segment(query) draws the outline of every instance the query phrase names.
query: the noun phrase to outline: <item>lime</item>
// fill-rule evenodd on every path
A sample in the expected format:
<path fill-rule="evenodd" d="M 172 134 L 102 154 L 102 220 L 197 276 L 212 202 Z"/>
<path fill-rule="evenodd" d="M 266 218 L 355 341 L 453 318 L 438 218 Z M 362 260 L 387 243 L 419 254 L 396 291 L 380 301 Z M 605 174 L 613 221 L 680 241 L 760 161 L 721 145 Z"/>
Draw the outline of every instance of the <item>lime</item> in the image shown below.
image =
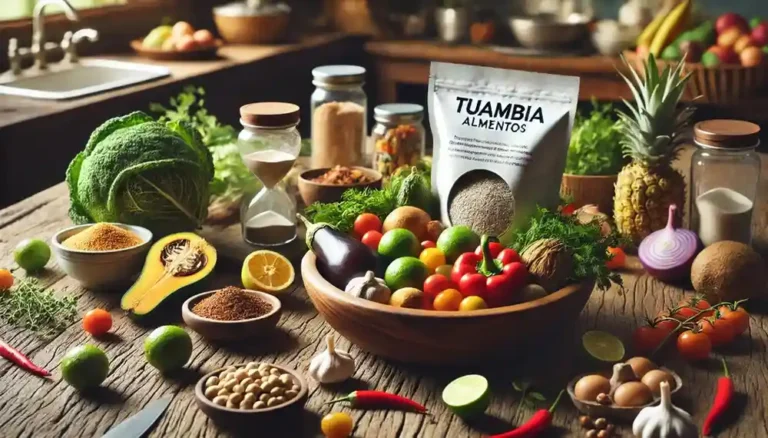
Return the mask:
<path fill-rule="evenodd" d="M 395 260 L 387 267 L 384 278 L 387 285 L 391 290 L 395 291 L 402 288 L 411 287 L 421 290 L 423 286 L 424 281 L 428 275 L 428 270 L 424 263 L 414 257 L 402 257 Z"/>
<path fill-rule="evenodd" d="M 21 268 L 29 272 L 34 272 L 43 268 L 49 260 L 51 255 L 51 250 L 47 243 L 39 239 L 25 239 L 18 244 L 14 251 L 14 260 Z"/>
<path fill-rule="evenodd" d="M 81 391 L 97 387 L 104 381 L 108 374 L 109 370 L 109 361 L 106 355 L 102 350 L 95 346 L 87 344 L 83 346 L 79 346 L 69 350 L 60 363 L 63 379 L 74 388 Z"/>
<path fill-rule="evenodd" d="M 159 327 L 152 332 L 146 339 L 144 344 L 145 356 L 149 363 L 163 373 L 177 370 L 183 367 L 188 361 L 191 356 L 192 350 L 192 341 L 188 333 L 183 328 L 176 326 L 171 325 Z"/>
<path fill-rule="evenodd" d="M 615 336 L 609 333 L 601 331 L 588 331 L 582 335 L 582 343 L 584 348 L 590 356 L 601 361 L 608 362 L 617 362 L 623 359 L 625 352 L 625 348 L 622 342 Z"/>
<path fill-rule="evenodd" d="M 441 233 L 436 243 L 437 247 L 442 251 L 449 263 L 454 262 L 463 252 L 473 252 L 480 243 L 480 239 L 469 227 L 461 225 L 462 226 L 453 226 L 446 229 Z"/>
<path fill-rule="evenodd" d="M 486 378 L 480 375 L 473 375 L 461 376 L 448 384 L 444 389 L 442 393 L 442 400 L 455 414 L 463 418 L 471 418 L 483 414 L 486 410 L 490 403 L 490 394 L 488 382 Z"/>
<path fill-rule="evenodd" d="M 386 232 L 381 238 L 378 247 L 378 253 L 390 259 L 395 259 L 408 256 L 417 257 L 421 251 L 421 247 L 420 243 L 414 234 L 409 230 L 401 228 L 397 228 Z"/>

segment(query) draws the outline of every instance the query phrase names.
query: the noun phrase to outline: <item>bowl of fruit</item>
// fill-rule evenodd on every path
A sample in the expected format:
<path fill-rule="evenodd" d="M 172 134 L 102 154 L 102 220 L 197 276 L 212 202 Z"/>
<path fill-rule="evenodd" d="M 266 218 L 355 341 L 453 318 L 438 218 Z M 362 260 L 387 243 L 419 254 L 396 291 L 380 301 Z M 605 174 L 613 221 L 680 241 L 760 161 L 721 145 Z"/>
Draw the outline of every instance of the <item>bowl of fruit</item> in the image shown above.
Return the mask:
<path fill-rule="evenodd" d="M 215 58 L 217 51 L 222 45 L 222 41 L 215 38 L 208 29 L 196 29 L 186 22 L 180 21 L 172 25 L 164 25 L 156 27 L 143 38 L 131 41 L 131 46 L 136 53 L 143 57 L 154 60 L 167 61 L 181 60 L 179 61 L 210 59 Z"/>
<path fill-rule="evenodd" d="M 382 219 L 371 213 L 359 214 L 352 226 L 305 221 L 309 251 L 302 260 L 301 269 L 304 284 L 316 309 L 335 330 L 362 349 L 383 357 L 404 362 L 427 364 L 459 364 L 477 362 L 496 356 L 514 355 L 524 347 L 545 339 L 558 331 L 571 327 L 589 298 L 595 284 L 611 283 L 607 278 L 574 275 L 571 247 L 577 238 L 576 246 L 591 245 L 595 255 L 606 254 L 606 242 L 597 223 L 581 224 L 571 216 L 563 216 L 556 212 L 542 212 L 516 242 L 519 252 L 488 236 L 479 236 L 466 226 L 443 227 L 423 210 L 410 206 L 396 208 Z M 544 237 L 552 229 L 562 230 L 561 234 Z M 311 208 L 310 213 L 318 213 L 318 208 Z M 576 233 L 572 227 L 582 227 Z"/>

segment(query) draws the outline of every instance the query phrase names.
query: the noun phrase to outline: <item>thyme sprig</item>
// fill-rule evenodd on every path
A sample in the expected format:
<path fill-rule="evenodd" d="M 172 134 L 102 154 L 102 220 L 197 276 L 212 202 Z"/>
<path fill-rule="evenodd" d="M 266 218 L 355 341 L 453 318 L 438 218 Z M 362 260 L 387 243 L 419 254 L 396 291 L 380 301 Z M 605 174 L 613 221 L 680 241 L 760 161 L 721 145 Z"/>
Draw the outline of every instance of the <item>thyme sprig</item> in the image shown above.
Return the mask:
<path fill-rule="evenodd" d="M 0 320 L 14 326 L 32 331 L 44 338 L 51 338 L 62 332 L 77 319 L 77 301 L 75 297 L 58 297 L 54 295 L 53 291 L 47 290 L 34 278 L 29 277 L 16 280 L 15 284 L 10 290 L 0 293 Z"/>

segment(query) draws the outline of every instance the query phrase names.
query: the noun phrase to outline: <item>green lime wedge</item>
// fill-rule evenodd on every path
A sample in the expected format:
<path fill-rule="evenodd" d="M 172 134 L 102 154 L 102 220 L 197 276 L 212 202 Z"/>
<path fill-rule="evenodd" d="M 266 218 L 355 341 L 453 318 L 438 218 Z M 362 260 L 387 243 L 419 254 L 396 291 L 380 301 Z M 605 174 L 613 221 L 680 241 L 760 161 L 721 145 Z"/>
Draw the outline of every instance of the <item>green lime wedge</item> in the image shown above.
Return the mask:
<path fill-rule="evenodd" d="M 478 416 L 485 412 L 490 403 L 490 394 L 488 382 L 485 377 L 478 375 L 465 375 L 454 380 L 445 387 L 442 393 L 443 402 L 457 415 L 463 418 L 470 418 Z"/>
<path fill-rule="evenodd" d="M 601 331 L 587 331 L 582 337 L 582 344 L 587 353 L 596 359 L 606 362 L 617 362 L 622 360 L 625 354 L 625 348 L 620 339 L 609 333 Z"/>

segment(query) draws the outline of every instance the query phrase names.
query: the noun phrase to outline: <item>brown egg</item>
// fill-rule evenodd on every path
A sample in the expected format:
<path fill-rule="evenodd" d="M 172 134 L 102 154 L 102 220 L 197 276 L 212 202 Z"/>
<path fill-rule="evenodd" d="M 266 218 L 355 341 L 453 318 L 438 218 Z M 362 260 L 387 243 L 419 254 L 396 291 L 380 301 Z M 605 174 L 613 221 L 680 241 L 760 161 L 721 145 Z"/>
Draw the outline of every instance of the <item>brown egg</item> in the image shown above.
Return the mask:
<path fill-rule="evenodd" d="M 664 370 L 656 369 L 657 370 L 652 370 L 645 374 L 642 379 L 642 383 L 649 387 L 655 398 L 656 397 L 660 397 L 660 382 L 665 381 L 670 385 L 670 390 L 674 390 L 676 387 L 676 381 L 672 375 Z"/>
<path fill-rule="evenodd" d="M 601 393 L 610 393 L 610 382 L 606 377 L 599 375 L 587 375 L 578 380 L 574 387 L 574 396 L 579 400 L 592 402 L 596 401 L 597 395 Z"/>
<path fill-rule="evenodd" d="M 659 368 L 656 364 L 644 357 L 633 357 L 625 362 L 630 365 L 634 373 L 638 379 L 642 379 L 644 375 L 650 371 Z"/>
<path fill-rule="evenodd" d="M 628 382 L 621 385 L 617 388 L 613 396 L 614 401 L 616 405 L 624 407 L 641 406 L 653 401 L 653 395 L 649 387 L 642 383 L 634 381 L 636 382 Z"/>

